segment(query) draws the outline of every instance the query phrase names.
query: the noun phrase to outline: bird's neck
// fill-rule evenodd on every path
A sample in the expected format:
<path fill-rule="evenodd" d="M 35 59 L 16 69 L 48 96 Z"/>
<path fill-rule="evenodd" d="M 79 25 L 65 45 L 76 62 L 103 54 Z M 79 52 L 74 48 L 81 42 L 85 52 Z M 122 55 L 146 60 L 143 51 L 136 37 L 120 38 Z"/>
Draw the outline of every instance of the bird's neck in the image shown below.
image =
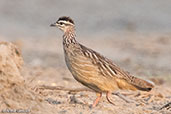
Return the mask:
<path fill-rule="evenodd" d="M 67 45 L 72 44 L 76 44 L 76 41 L 75 36 L 76 38 L 75 29 L 73 28 L 69 28 L 64 32 L 63 39 L 63 43 Z"/>

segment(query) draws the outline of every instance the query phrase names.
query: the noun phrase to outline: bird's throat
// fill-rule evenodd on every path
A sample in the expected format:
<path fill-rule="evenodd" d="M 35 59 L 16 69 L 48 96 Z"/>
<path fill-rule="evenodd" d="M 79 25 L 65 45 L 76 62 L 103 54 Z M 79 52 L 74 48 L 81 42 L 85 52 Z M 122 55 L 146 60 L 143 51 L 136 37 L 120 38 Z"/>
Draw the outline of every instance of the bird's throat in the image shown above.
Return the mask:
<path fill-rule="evenodd" d="M 75 40 L 76 35 L 74 30 L 70 29 L 72 30 L 68 30 L 64 33 L 63 37 L 63 41 L 64 45 L 68 45 L 67 46 L 71 44 L 76 44 L 76 38 Z"/>

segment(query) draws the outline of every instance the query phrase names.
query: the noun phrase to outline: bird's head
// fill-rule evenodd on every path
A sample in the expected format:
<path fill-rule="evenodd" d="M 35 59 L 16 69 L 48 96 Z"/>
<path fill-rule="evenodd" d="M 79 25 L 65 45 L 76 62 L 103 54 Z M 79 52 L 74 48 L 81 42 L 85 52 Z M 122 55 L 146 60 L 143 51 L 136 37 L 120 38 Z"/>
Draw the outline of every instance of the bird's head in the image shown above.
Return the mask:
<path fill-rule="evenodd" d="M 62 17 L 61 17 L 54 23 L 49 26 L 53 27 L 57 27 L 64 32 L 66 32 L 68 29 L 76 27 L 75 26 L 74 21 L 69 17 L 64 16 Z"/>

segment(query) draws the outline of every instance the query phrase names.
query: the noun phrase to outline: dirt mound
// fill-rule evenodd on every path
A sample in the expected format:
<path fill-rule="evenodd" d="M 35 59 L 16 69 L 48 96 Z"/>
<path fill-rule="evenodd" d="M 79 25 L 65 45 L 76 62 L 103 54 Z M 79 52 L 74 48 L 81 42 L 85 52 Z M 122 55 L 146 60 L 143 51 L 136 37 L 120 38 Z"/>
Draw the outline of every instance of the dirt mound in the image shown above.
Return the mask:
<path fill-rule="evenodd" d="M 24 81 L 23 77 L 20 74 L 20 70 L 22 66 L 23 62 L 23 61 L 20 51 L 16 46 L 11 43 L 4 42 L 0 42 L 0 81 L 1 85 L 0 86 L 0 90 L 7 88 L 9 88 L 13 86 L 14 84 L 18 84 Z"/>
<path fill-rule="evenodd" d="M 24 78 L 22 77 L 20 73 L 20 69 L 22 68 L 23 63 L 23 59 L 20 51 L 14 44 L 5 42 L 0 42 L 0 99 L 1 103 L 0 108 L 0 112 L 7 113 L 13 112 L 12 113 L 22 112 L 27 113 L 25 112 L 38 113 L 47 113 L 50 107 L 49 108 L 47 104 L 45 107 L 45 102 L 38 96 L 34 94 L 24 82 Z M 51 114 L 53 111 L 53 109 L 51 109 Z"/>

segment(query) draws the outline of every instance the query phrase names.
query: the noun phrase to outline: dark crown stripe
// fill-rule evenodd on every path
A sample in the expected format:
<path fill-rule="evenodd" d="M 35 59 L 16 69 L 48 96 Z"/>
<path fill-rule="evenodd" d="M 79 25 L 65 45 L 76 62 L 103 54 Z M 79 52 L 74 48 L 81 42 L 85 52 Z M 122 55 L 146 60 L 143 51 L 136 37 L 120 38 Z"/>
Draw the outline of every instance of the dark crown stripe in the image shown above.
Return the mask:
<path fill-rule="evenodd" d="M 60 21 L 68 21 L 73 24 L 74 24 L 74 22 L 70 17 L 64 16 L 62 17 L 61 17 L 57 20 Z"/>

